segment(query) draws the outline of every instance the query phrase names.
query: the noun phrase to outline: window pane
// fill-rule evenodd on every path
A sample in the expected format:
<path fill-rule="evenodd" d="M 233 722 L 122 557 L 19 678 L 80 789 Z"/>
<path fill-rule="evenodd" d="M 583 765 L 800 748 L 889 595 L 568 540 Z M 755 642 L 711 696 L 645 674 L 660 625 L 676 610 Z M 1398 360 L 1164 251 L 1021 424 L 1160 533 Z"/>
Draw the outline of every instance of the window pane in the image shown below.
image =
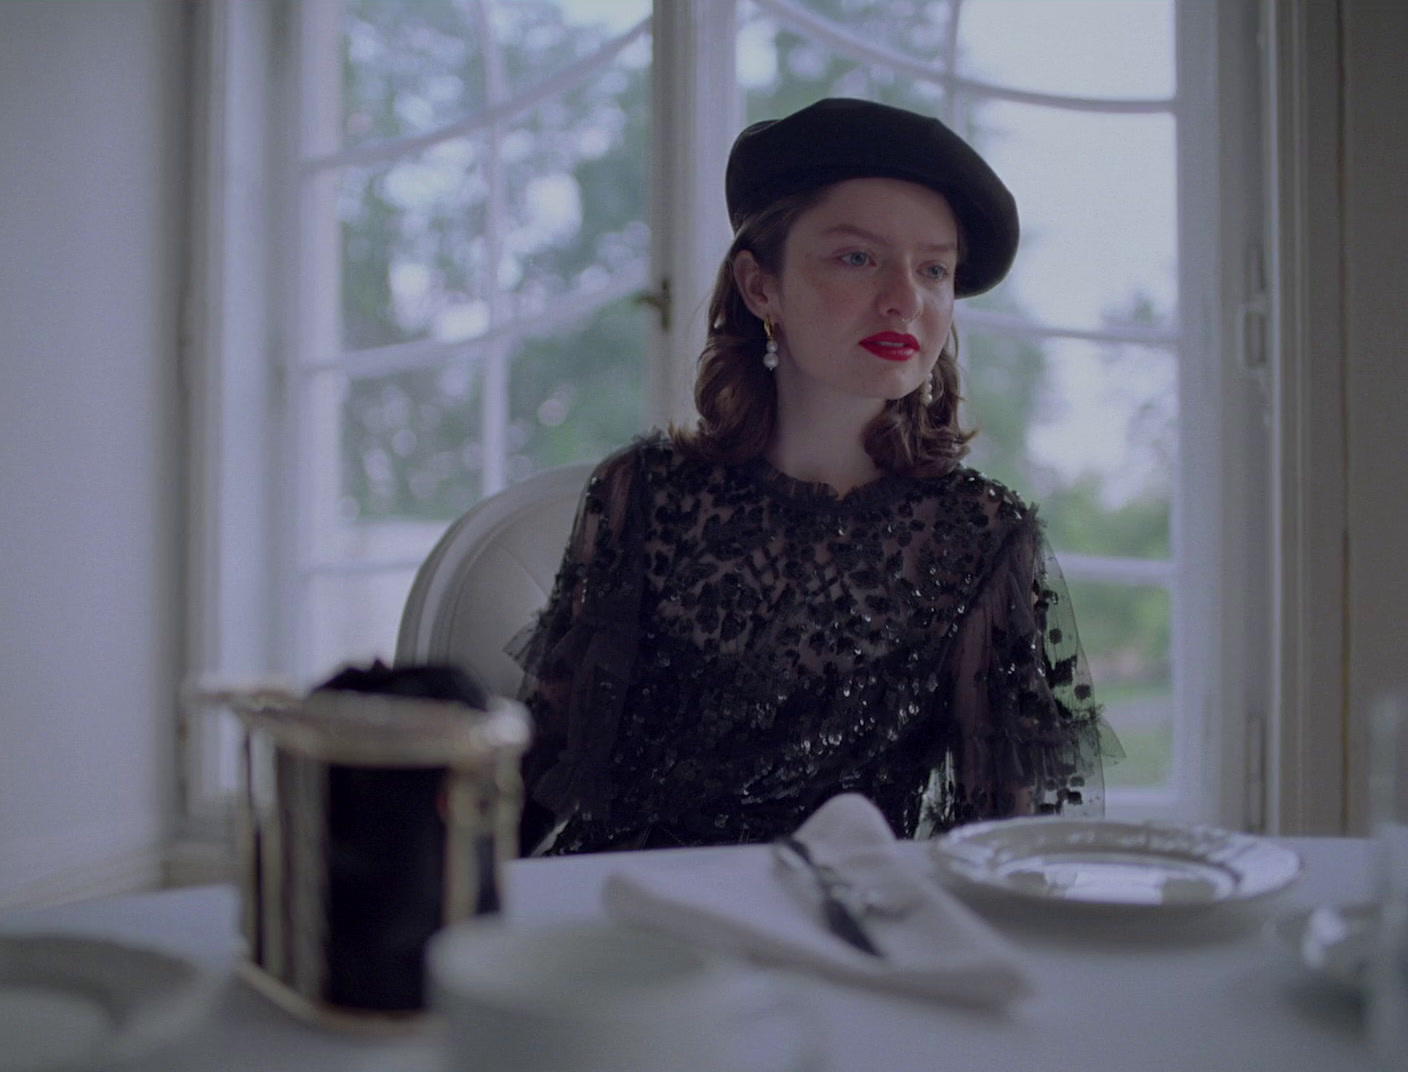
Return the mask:
<path fill-rule="evenodd" d="M 1063 95 L 1106 98 L 1166 98 L 1173 95 L 1175 83 L 1173 3 L 1167 0 L 968 0 L 961 7 L 959 69 L 965 76 L 1015 89 Z"/>
<path fill-rule="evenodd" d="M 297 407 L 302 457 L 299 548 L 314 572 L 300 592 L 300 668 L 392 654 L 398 617 L 414 571 L 449 522 L 485 495 L 548 465 L 600 457 L 641 430 L 648 312 L 629 300 L 647 279 L 651 43 L 638 29 L 650 14 L 651 0 L 544 2 L 348 0 L 326 32 L 340 33 L 341 65 L 310 61 L 309 77 L 333 80 L 342 104 L 326 120 L 340 130 L 307 132 L 310 146 L 367 147 L 390 140 L 393 156 L 334 163 L 307 175 L 304 261 L 318 283 L 305 303 L 300 375 Z M 310 94 L 322 100 L 334 86 L 309 84 Z M 419 145 L 395 146 L 405 136 L 423 138 Z"/>
<path fill-rule="evenodd" d="M 1053 404 L 1045 394 L 1047 347 L 1040 339 L 1025 335 L 965 330 L 962 302 L 954 318 L 960 339 L 961 390 L 965 399 L 961 413 L 964 425 L 977 433 L 970 445 L 971 453 L 965 461 L 1027 496 L 1033 496 L 1038 481 L 1028 444 L 1028 432 L 1040 413 Z"/>
<path fill-rule="evenodd" d="M 1177 358 L 1166 348 L 1018 336 L 982 331 L 963 335 L 963 357 L 968 423 L 979 428 L 970 462 L 1039 502 L 1055 546 L 1060 550 L 1095 555 L 1166 558 L 1172 555 L 1170 530 L 1174 475 L 1177 463 Z"/>
<path fill-rule="evenodd" d="M 463 5 L 430 0 L 390 3 L 381 0 L 345 0 L 342 27 L 345 56 L 343 68 L 343 138 L 346 146 L 432 131 L 485 105 L 485 75 L 480 35 L 471 12 Z"/>
<path fill-rule="evenodd" d="M 739 31 L 736 64 L 741 87 L 745 92 L 745 121 L 778 118 L 826 96 L 860 97 L 936 114 L 942 111 L 943 87 L 840 53 L 833 47 L 809 36 L 804 28 L 785 26 L 750 2 L 739 4 Z M 846 39 L 882 42 L 888 47 L 929 64 L 947 37 L 949 3 L 895 2 L 891 0 L 810 0 L 801 6 L 836 23 Z"/>
<path fill-rule="evenodd" d="M 1022 249 L 1003 291 L 1015 291 L 1025 312 L 1044 323 L 1095 329 L 1120 312 L 1147 303 L 1151 325 L 1168 328 L 1177 310 L 1177 209 L 1175 123 L 1171 115 L 1117 115 L 1077 112 L 988 100 L 977 111 L 973 139 L 1015 194 L 1022 218 Z"/>
<path fill-rule="evenodd" d="M 1170 648 L 1171 600 L 1167 589 L 1156 586 L 1134 586 L 1071 580 L 1069 587 L 1084 649 L 1089 660 L 1097 698 L 1125 748 L 1127 759 L 1106 769 L 1107 783 L 1112 786 L 1150 788 L 1168 785 L 1172 768 L 1174 701 Z"/>
<path fill-rule="evenodd" d="M 544 105 L 496 137 L 487 134 L 452 139 L 385 168 L 345 168 L 338 199 L 342 230 L 342 347 L 354 351 L 424 339 L 473 339 L 498 326 L 539 319 L 569 293 L 606 293 L 642 278 L 650 240 L 645 214 L 647 107 L 643 78 L 636 77 L 632 93 L 585 108 L 560 101 Z"/>
<path fill-rule="evenodd" d="M 650 0 L 572 0 L 566 3 L 423 0 L 347 0 L 344 7 L 343 138 L 346 147 L 392 138 L 427 134 L 484 109 L 492 97 L 515 96 L 593 53 L 610 39 L 650 15 Z"/>
<path fill-rule="evenodd" d="M 344 663 L 366 664 L 377 658 L 389 662 L 394 654 L 401 613 L 414 576 L 414 567 L 389 571 L 314 576 L 308 585 L 304 672 L 309 684 L 315 684 L 329 676 Z M 372 538 L 404 543 L 404 534 L 389 530 L 403 526 L 392 524 L 387 531 Z"/>
<path fill-rule="evenodd" d="M 480 0 L 463 5 L 468 9 L 481 8 L 489 13 L 493 37 L 500 50 L 508 95 L 516 95 L 543 82 L 578 61 L 588 57 L 605 44 L 651 16 L 652 0 L 538 0 L 529 4 L 521 0 Z M 629 65 L 638 68 L 647 66 L 650 51 L 648 45 L 635 50 Z"/>
<path fill-rule="evenodd" d="M 458 359 L 438 368 L 410 370 L 350 381 L 342 408 L 340 497 L 337 509 L 340 533 L 358 530 L 368 522 L 398 516 L 449 520 L 463 512 L 480 496 L 482 484 L 482 347 L 473 358 Z M 340 535 L 336 544 L 322 552 L 338 559 L 366 544 Z"/>
<path fill-rule="evenodd" d="M 437 366 L 350 379 L 341 406 L 337 537 L 318 553 L 336 558 L 365 556 L 367 544 L 346 535 L 366 522 L 393 517 L 449 520 L 464 512 L 485 493 L 485 385 L 494 364 L 504 367 L 509 383 L 501 445 L 509 483 L 549 466 L 602 457 L 641 430 L 644 351 L 640 309 L 629 299 L 615 301 L 550 334 L 527 337 L 518 343 L 498 338 L 466 349 L 462 355 Z M 343 379 L 340 374 L 323 373 L 317 379 Z"/>
<path fill-rule="evenodd" d="M 1047 372 L 1050 396 L 1060 401 L 1044 408 L 1029 430 L 1028 441 L 1039 484 L 1036 492 L 1051 511 L 1053 540 L 1061 549 L 1092 554 L 1171 558 L 1171 516 L 1177 460 L 1178 412 L 1176 355 L 1164 349 L 1129 345 L 1106 345 L 1070 340 L 1052 341 Z"/>
<path fill-rule="evenodd" d="M 599 308 L 579 331 L 525 339 L 513 362 L 511 385 L 511 478 L 519 479 L 544 468 L 586 460 L 597 460 L 628 441 L 644 427 L 643 385 L 647 376 L 642 308 L 628 297 Z"/>
<path fill-rule="evenodd" d="M 341 172 L 338 206 L 342 229 L 341 314 L 340 346 L 346 350 L 363 350 L 423 339 L 452 339 L 479 336 L 490 326 L 484 295 L 493 284 L 487 242 L 488 186 L 486 138 L 460 138 L 438 144 L 414 157 L 377 169 L 347 168 Z"/>

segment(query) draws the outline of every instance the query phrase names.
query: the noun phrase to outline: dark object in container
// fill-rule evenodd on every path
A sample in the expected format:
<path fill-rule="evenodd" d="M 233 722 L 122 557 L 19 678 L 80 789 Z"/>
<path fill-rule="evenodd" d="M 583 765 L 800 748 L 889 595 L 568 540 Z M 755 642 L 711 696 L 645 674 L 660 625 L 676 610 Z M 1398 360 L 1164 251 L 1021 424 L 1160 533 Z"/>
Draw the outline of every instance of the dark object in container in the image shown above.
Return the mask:
<path fill-rule="evenodd" d="M 417 1010 L 425 1005 L 423 953 L 426 940 L 444 923 L 445 768 L 383 768 L 330 764 L 327 773 L 328 876 L 326 941 L 328 968 L 323 999 L 338 1006 L 391 1011 Z M 368 669 L 348 666 L 315 690 L 455 701 L 481 711 L 489 699 L 485 689 L 457 666 L 426 666 L 392 669 L 378 662 Z M 478 870 L 477 913 L 486 899 L 499 908 L 493 867 Z"/>
<path fill-rule="evenodd" d="M 391 668 L 377 660 L 369 667 L 345 666 L 327 681 L 316 687 L 314 691 L 344 691 L 440 700 L 457 702 L 478 710 L 485 708 L 489 695 L 484 685 L 461 667 L 450 665 L 425 665 Z"/>

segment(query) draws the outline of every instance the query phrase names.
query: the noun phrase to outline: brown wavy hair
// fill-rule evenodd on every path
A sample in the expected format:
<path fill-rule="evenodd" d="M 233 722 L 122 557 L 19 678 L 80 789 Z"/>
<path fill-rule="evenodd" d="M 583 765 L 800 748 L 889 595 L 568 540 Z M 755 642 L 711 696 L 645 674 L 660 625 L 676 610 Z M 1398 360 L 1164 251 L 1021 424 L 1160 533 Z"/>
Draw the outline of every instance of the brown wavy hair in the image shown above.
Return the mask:
<path fill-rule="evenodd" d="M 797 218 L 821 199 L 829 186 L 782 198 L 742 221 L 719 270 L 708 308 L 708 337 L 699 359 L 694 395 L 700 417 L 694 429 L 671 428 L 672 439 L 684 455 L 731 465 L 761 456 L 769 445 L 775 428 L 777 397 L 775 376 L 761 363 L 766 341 L 763 323 L 747 306 L 734 278 L 733 261 L 740 252 L 749 250 L 765 272 L 776 277 L 782 271 L 785 240 Z M 864 449 L 882 470 L 903 475 L 933 476 L 948 473 L 968 453 L 968 443 L 976 432 L 961 428 L 957 333 L 954 328 L 934 367 L 934 400 L 926 407 L 919 401 L 919 390 L 889 401 L 864 432 Z M 964 244 L 960 231 L 959 254 Z"/>

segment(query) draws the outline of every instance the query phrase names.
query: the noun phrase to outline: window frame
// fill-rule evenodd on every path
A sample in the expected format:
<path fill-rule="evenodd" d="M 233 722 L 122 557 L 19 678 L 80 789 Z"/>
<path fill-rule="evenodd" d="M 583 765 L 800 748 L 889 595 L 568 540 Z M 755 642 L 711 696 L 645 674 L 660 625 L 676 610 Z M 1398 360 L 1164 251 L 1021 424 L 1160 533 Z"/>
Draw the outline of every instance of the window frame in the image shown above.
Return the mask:
<path fill-rule="evenodd" d="M 1265 739 L 1269 709 L 1269 570 L 1259 552 L 1269 541 L 1269 394 L 1267 337 L 1263 316 L 1266 300 L 1259 64 L 1246 61 L 1259 53 L 1260 15 L 1254 0 L 1220 0 L 1218 4 L 1179 3 L 1179 87 L 1190 112 L 1217 117 L 1214 123 L 1180 122 L 1180 279 L 1185 335 L 1204 351 L 1201 361 L 1180 362 L 1180 396 L 1214 401 L 1180 430 L 1180 500 L 1174 536 L 1180 563 L 1179 594 L 1193 606 L 1183 617 L 1177 640 L 1190 663 L 1180 707 L 1194 723 L 1183 741 L 1184 792 L 1207 804 L 1184 816 L 1255 831 L 1266 829 Z M 1197 770 L 1193 755 L 1200 751 L 1218 758 Z"/>
<path fill-rule="evenodd" d="M 188 536 L 183 583 L 186 602 L 184 672 L 178 695 L 176 793 L 179 821 L 167 868 L 170 877 L 209 877 L 211 844 L 227 836 L 232 815 L 227 785 L 234 784 L 233 728 L 193 699 L 198 690 L 239 683 L 277 681 L 284 672 L 279 654 L 284 647 L 275 600 L 282 580 L 279 470 L 289 454 L 283 436 L 278 352 L 281 327 L 279 233 L 289 211 L 278 182 L 286 160 L 274 118 L 288 98 L 283 62 L 285 21 L 271 5 L 203 1 L 192 5 L 192 101 L 190 112 L 188 284 L 181 301 L 181 373 L 190 459 L 186 497 Z"/>
<path fill-rule="evenodd" d="M 306 450 L 307 424 L 289 413 L 293 370 L 284 361 L 307 324 L 297 306 L 328 301 L 327 294 L 308 293 L 298 228 L 306 218 L 288 177 L 298 172 L 298 135 L 279 117 L 297 113 L 300 125 L 318 124 L 322 102 L 305 100 L 297 89 L 305 6 L 286 0 L 257 6 L 211 2 L 197 4 L 198 83 L 192 214 L 194 290 L 187 317 L 193 463 L 189 572 L 190 680 L 294 678 L 297 628 L 288 600 L 308 548 L 296 520 L 309 491 L 302 479 L 282 480 Z M 1312 717 L 1304 708 L 1272 718 L 1270 684 L 1285 655 L 1259 643 L 1278 584 L 1261 560 L 1270 512 L 1245 509 L 1271 459 L 1263 427 L 1271 351 L 1249 352 L 1266 307 L 1260 278 L 1242 266 L 1255 262 L 1269 214 L 1262 213 L 1259 95 L 1268 88 L 1244 60 L 1273 12 L 1257 0 L 1222 0 L 1213 6 L 1179 0 L 1179 109 L 1231 102 L 1211 127 L 1179 121 L 1180 197 L 1219 224 L 1191 229 L 1181 205 L 1179 242 L 1185 335 L 1198 339 L 1206 361 L 1180 361 L 1180 393 L 1219 399 L 1194 439 L 1180 426 L 1180 485 L 1201 490 L 1175 507 L 1175 594 L 1217 628 L 1189 628 L 1187 614 L 1176 615 L 1175 667 L 1194 653 L 1198 680 L 1175 680 L 1177 710 L 1191 714 L 1188 731 L 1177 738 L 1173 796 L 1112 789 L 1111 811 L 1129 817 L 1162 815 L 1253 828 L 1278 824 L 1262 803 L 1278 782 L 1267 732 L 1290 737 Z M 655 5 L 652 106 L 673 123 L 653 124 L 651 280 L 670 279 L 674 309 L 700 311 L 654 327 L 645 415 L 651 424 L 688 416 L 694 364 L 703 337 L 702 308 L 729 234 L 717 183 L 741 112 L 733 87 L 734 0 L 680 0 Z M 189 708 L 182 722 L 182 802 L 187 819 L 220 816 L 226 736 Z M 1068 578 L 1086 572 L 1080 556 L 1062 555 Z M 1218 761 L 1200 766 L 1192 760 L 1211 751 Z M 1268 87 L 1283 96 L 1291 91 L 1284 80 Z M 701 62 L 712 50 L 728 62 Z"/>

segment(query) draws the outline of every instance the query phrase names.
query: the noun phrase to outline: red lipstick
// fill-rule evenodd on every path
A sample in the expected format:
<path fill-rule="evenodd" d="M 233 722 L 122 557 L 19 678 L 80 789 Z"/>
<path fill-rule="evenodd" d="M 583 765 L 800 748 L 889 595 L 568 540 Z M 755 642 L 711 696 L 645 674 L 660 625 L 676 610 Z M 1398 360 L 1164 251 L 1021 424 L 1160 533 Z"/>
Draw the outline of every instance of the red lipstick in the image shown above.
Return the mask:
<path fill-rule="evenodd" d="M 886 331 L 873 335 L 861 341 L 861 346 L 882 359 L 899 362 L 906 361 L 915 356 L 919 350 L 919 341 L 912 335 Z"/>

